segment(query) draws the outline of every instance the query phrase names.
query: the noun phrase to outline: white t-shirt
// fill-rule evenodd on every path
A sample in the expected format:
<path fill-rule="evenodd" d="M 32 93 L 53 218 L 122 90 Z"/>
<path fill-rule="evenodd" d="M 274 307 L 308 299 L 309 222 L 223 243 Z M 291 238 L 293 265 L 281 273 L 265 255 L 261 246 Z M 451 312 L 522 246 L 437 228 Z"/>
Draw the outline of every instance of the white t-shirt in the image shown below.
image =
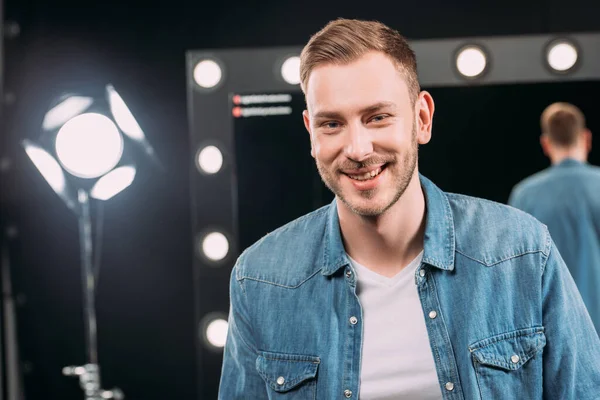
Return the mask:
<path fill-rule="evenodd" d="M 361 371 L 360 400 L 395 400 L 400 399 L 423 400 L 441 400 L 442 396 L 420 301 L 415 281 L 415 273 L 421 262 L 424 253 L 422 251 L 412 262 L 391 279 L 378 274 L 359 264 L 349 257 L 357 277 L 357 292 L 363 311 L 363 341 Z"/>

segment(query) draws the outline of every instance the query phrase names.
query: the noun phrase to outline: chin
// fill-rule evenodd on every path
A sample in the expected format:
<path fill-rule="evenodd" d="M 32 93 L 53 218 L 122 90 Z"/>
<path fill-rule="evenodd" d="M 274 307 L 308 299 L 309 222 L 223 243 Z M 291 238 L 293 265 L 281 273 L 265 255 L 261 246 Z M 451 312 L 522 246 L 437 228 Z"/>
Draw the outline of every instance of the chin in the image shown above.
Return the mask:
<path fill-rule="evenodd" d="M 348 199 L 345 197 L 340 197 L 343 203 L 354 213 L 361 216 L 366 217 L 376 217 L 382 215 L 386 211 L 392 206 L 391 202 L 373 198 L 371 199 Z"/>

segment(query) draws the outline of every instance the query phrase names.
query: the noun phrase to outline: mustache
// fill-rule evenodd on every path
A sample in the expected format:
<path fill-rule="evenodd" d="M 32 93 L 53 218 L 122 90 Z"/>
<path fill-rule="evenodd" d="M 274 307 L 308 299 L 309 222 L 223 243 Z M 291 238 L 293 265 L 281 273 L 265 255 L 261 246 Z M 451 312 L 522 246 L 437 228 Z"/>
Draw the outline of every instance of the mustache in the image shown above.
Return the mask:
<path fill-rule="evenodd" d="M 386 156 L 388 157 L 380 156 L 374 156 L 370 158 L 359 162 L 350 159 L 346 159 L 337 166 L 337 169 L 342 170 L 347 170 L 365 168 L 369 167 L 373 165 L 378 165 L 392 163 L 396 162 L 396 157 L 392 156 Z"/>

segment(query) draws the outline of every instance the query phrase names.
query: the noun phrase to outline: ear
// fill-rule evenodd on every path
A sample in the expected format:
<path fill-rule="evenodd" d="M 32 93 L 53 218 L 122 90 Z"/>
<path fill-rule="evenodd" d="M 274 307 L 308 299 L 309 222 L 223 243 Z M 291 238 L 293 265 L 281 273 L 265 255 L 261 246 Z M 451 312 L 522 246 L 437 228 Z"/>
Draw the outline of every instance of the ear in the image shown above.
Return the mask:
<path fill-rule="evenodd" d="M 314 159 L 315 157 L 315 151 L 311 129 L 309 114 L 307 110 L 304 110 L 302 114 L 304 123 L 306 129 L 309 134 L 311 146 L 311 155 Z"/>
<path fill-rule="evenodd" d="M 435 106 L 432 96 L 426 91 L 421 91 L 418 97 L 415 106 L 415 111 L 417 127 L 417 142 L 420 144 L 427 144 L 431 139 L 432 125 Z"/>
<path fill-rule="evenodd" d="M 540 137 L 540 144 L 542 148 L 543 152 L 545 156 L 550 157 L 551 149 L 551 144 L 549 139 L 547 135 L 543 134 Z"/>
<path fill-rule="evenodd" d="M 585 129 L 583 133 L 583 137 L 585 144 L 586 154 L 590 152 L 592 148 L 592 134 L 590 130 L 589 129 Z"/>

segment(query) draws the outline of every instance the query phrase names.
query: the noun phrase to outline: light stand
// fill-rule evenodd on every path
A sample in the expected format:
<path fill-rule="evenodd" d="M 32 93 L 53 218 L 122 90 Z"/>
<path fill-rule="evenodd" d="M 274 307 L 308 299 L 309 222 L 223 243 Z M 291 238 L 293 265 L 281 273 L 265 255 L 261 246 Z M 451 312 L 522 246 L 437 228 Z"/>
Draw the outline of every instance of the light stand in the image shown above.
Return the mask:
<path fill-rule="evenodd" d="M 97 351 L 97 329 L 95 307 L 95 275 L 93 267 L 93 257 L 92 224 L 90 211 L 89 196 L 85 190 L 79 189 L 77 198 L 80 207 L 79 222 L 79 235 L 82 271 L 82 282 L 84 305 L 84 320 L 86 339 L 86 350 L 87 363 L 82 366 L 70 366 L 63 368 L 63 374 L 67 376 L 79 376 L 80 385 L 85 395 L 85 400 L 94 400 L 113 399 L 120 400 L 125 397 L 120 389 L 105 390 L 101 388 L 100 372 Z"/>
<path fill-rule="evenodd" d="M 83 298 L 83 308 L 86 343 L 86 363 L 81 366 L 63 367 L 63 375 L 79 377 L 80 386 L 84 392 L 86 400 L 124 399 L 121 389 L 103 390 L 101 384 L 97 345 L 97 329 L 95 303 L 95 287 L 100 265 L 98 259 L 94 263 L 94 256 L 100 256 L 99 249 L 93 249 L 92 222 L 90 207 L 90 197 L 102 202 L 110 199 L 131 185 L 136 176 L 136 156 L 143 156 L 162 169 L 162 165 L 137 122 L 123 100 L 112 85 L 108 84 L 101 91 L 91 90 L 88 95 L 70 94 L 60 97 L 45 114 L 42 124 L 42 132 L 38 140 L 23 139 L 22 144 L 31 161 L 54 191 L 64 202 L 66 206 L 78 216 Z M 102 234 L 98 231 L 96 246 L 100 246 L 99 241 Z M 128 150 L 124 156 L 125 143 Z M 102 222 L 100 216 L 96 222 Z"/>

